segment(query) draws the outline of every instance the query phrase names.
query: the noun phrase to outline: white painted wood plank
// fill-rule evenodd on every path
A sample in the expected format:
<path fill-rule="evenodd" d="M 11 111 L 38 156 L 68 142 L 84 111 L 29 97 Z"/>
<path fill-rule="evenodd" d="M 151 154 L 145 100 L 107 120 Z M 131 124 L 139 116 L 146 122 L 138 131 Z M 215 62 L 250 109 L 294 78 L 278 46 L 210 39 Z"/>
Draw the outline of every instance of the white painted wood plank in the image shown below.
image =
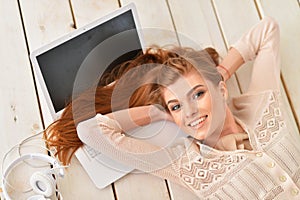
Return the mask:
<path fill-rule="evenodd" d="M 1 1 L 0 14 L 0 36 L 1 40 L 0 53 L 1 62 L 0 69 L 0 102 L 1 106 L 0 119 L 0 138 L 1 136 L 0 144 L 1 148 L 0 153 L 0 164 L 2 164 L 2 159 L 5 153 L 13 146 L 26 137 L 41 131 L 42 127 L 34 85 L 30 64 L 27 56 L 28 54 L 18 7 L 17 1 L 8 1 Z"/>
<path fill-rule="evenodd" d="M 194 193 L 190 191 L 186 188 L 178 184 L 173 183 L 170 181 L 168 181 L 170 191 L 171 199 L 174 200 L 180 200 L 184 199 L 191 200 L 198 200 L 199 198 Z"/>
<path fill-rule="evenodd" d="M 300 83 L 300 62 L 299 58 L 300 54 L 298 49 L 300 49 L 300 15 L 299 4 L 294 0 L 284 0 L 286 1 L 278 0 L 258 0 L 259 9 L 263 16 L 271 16 L 276 19 L 279 24 L 281 33 L 281 59 L 282 65 L 281 70 L 283 78 L 288 90 L 287 92 L 291 99 L 293 108 L 296 113 L 298 121 L 298 127 L 300 123 L 300 91 L 299 87 Z"/>
<path fill-rule="evenodd" d="M 216 7 L 217 12 L 220 19 L 221 24 L 220 24 L 225 34 L 226 42 L 229 43 L 228 46 L 234 42 L 241 37 L 241 33 L 243 33 L 247 30 L 252 27 L 253 24 L 257 23 L 259 19 L 258 14 L 253 1 L 251 0 L 246 0 L 242 1 L 236 0 L 223 1 L 219 0 L 214 0 Z"/>
<path fill-rule="evenodd" d="M 3 160 L 5 155 L 9 150 L 23 139 L 41 131 L 42 127 L 34 85 L 30 64 L 27 56 L 28 54 L 22 26 L 22 24 L 17 1 L 1 1 L 0 8 L 0 36 L 1 40 L 0 53 L 1 62 L 0 69 L 0 102 L 1 106 L 0 119 L 0 138 L 1 136 L 0 145 L 1 146 L 0 153 L 1 177 L 2 181 L 2 174 L 10 162 L 19 158 L 19 154 L 16 154 L 16 149 L 8 154 L 7 159 Z M 22 181 L 28 181 L 31 174 L 28 169 L 26 169 L 19 167 L 18 169 L 14 168 L 15 171 L 10 174 L 18 173 L 24 179 L 18 179 L 15 186 L 22 183 Z M 15 180 L 11 177 L 7 179 L 11 182 Z M 29 173 L 27 177 L 23 176 L 25 172 Z M 10 195 L 16 194 L 14 191 Z M 0 195 L 2 197 L 2 190 Z M 36 143 L 30 143 L 35 145 Z"/>
<path fill-rule="evenodd" d="M 144 36 L 146 45 L 146 47 L 153 45 L 158 45 L 162 46 L 172 44 L 178 44 L 178 41 L 176 35 L 168 9 L 166 2 L 158 0 L 154 1 L 146 0 L 120 0 L 122 6 L 133 2 L 137 6 L 138 14 L 143 31 Z"/>
<path fill-rule="evenodd" d="M 82 0 L 72 0 L 72 6 L 74 13 L 75 20 L 77 27 L 81 27 L 87 24 L 108 14 L 114 10 L 119 7 L 118 1 L 116 0 L 109 0 L 111 1 L 103 0 L 88 0 L 90 1 Z"/>
<path fill-rule="evenodd" d="M 141 200 L 139 199 L 148 200 L 165 200 L 170 199 L 169 196 L 168 191 L 166 187 L 165 181 L 152 175 L 139 172 L 134 173 L 134 172 L 130 174 L 129 174 L 123 178 L 115 182 L 117 199 L 120 200 Z"/>
<path fill-rule="evenodd" d="M 62 36 L 71 31 L 74 30 L 72 16 L 70 10 L 69 2 L 66 0 L 62 1 L 58 0 L 51 1 L 45 0 L 31 0 L 29 1 L 20 1 L 20 5 L 23 17 L 26 34 L 27 39 L 30 53 L 39 48 Z M 43 116 L 44 123 L 46 127 L 52 122 L 51 115 L 44 97 L 42 96 L 41 87 L 38 83 L 37 88 Z"/>
<path fill-rule="evenodd" d="M 219 0 L 214 0 L 215 5 L 218 15 L 221 26 L 222 27 L 225 39 L 228 44 L 228 46 L 238 40 L 240 36 L 256 23 L 259 21 L 259 15 L 256 9 L 254 1 L 250 0 L 238 1 L 240 0 L 229 0 L 225 1 Z M 252 64 L 248 63 L 237 71 L 239 83 L 241 86 L 242 91 L 245 91 L 248 87 L 250 79 L 249 75 L 252 68 Z M 287 110 L 288 115 L 290 119 L 293 119 L 293 116 L 291 108 L 288 102 L 286 94 L 282 91 L 284 104 Z M 295 120 L 291 120 L 291 127 L 296 131 L 297 127 Z"/>
<path fill-rule="evenodd" d="M 67 169 L 65 178 L 60 180 L 59 185 L 60 191 L 62 192 L 64 199 L 81 200 L 85 199 L 89 199 L 94 200 L 94 199 L 115 200 L 111 184 L 103 189 L 101 189 L 97 188 L 91 180 L 76 157 L 75 156 L 72 160 L 71 166 Z"/>
<path fill-rule="evenodd" d="M 179 35 L 180 43 L 183 47 L 188 45 L 193 47 L 195 45 L 189 43 L 185 46 L 185 38 L 181 36 L 182 34 L 189 39 L 194 43 L 196 43 L 195 48 L 198 49 L 200 48 L 203 49 L 208 46 L 219 47 L 220 52 L 226 53 L 221 36 L 219 32 L 218 27 L 214 27 L 216 32 L 213 33 L 209 31 L 209 27 L 213 22 L 215 25 L 215 18 L 208 18 L 207 14 L 205 13 L 203 5 L 206 1 L 200 1 L 192 0 L 187 3 L 187 2 L 176 0 L 168 0 L 169 5 L 173 18 L 176 29 Z M 217 39 L 216 41 L 212 40 L 215 33 Z"/>
<path fill-rule="evenodd" d="M 24 16 L 24 20 L 26 32 L 29 43 L 30 51 L 32 51 L 60 37 L 73 30 L 73 24 L 72 17 L 68 0 L 51 0 L 53 1 L 45 0 L 30 0 L 28 1 L 20 1 L 22 12 Z M 43 8 L 42 10 L 39 8 Z"/>
<path fill-rule="evenodd" d="M 31 51 L 56 39 L 68 33 L 73 30 L 72 24 L 73 24 L 70 6 L 68 1 L 38 0 L 32 0 L 28 1 L 22 1 L 21 6 L 22 14 L 24 19 L 25 29 L 29 45 Z M 104 199 L 114 199 L 113 192 L 111 186 L 101 190 L 95 187 L 76 158 L 72 159 L 71 165 L 68 169 L 64 178 L 59 180 L 59 188 L 65 199 L 95 199 L 100 197 Z M 46 106 L 44 98 L 40 95 L 42 106 L 44 112 L 43 114 L 48 118 L 50 114 Z M 49 121 L 44 124 L 48 125 Z"/>

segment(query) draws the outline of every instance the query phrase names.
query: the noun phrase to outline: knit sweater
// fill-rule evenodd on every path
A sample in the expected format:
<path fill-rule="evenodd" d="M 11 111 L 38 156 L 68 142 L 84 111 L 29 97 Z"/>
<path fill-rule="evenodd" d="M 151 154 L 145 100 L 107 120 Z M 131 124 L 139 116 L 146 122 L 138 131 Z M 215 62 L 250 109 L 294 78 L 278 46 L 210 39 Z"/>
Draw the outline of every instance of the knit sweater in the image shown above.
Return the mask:
<path fill-rule="evenodd" d="M 82 142 L 100 151 L 125 164 L 145 172 L 151 173 L 165 179 L 173 181 L 187 188 L 193 192 L 201 199 L 300 199 L 300 142 L 299 133 L 291 128 L 288 118 L 283 107 L 280 93 L 279 28 L 273 19 L 266 17 L 246 33 L 233 45 L 240 53 L 245 61 L 254 60 L 251 80 L 248 91 L 243 95 L 233 98 L 230 103 L 231 110 L 236 120 L 243 128 L 247 132 L 252 150 L 221 151 L 185 137 L 178 140 L 170 146 L 164 148 L 127 136 L 122 130 L 118 122 L 104 115 L 98 114 L 93 118 L 79 124 L 81 130 L 78 135 Z"/>

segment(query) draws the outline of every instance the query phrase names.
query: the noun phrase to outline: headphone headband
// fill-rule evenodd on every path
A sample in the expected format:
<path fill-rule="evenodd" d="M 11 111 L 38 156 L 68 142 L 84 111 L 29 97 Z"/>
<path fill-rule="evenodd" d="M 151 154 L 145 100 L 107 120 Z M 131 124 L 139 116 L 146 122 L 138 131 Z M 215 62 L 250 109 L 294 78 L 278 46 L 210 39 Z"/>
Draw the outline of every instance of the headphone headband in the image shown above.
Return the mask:
<path fill-rule="evenodd" d="M 57 160 L 51 157 L 41 153 L 30 153 L 32 154 L 27 154 L 23 155 L 12 162 L 11 162 L 5 170 L 3 174 L 2 180 L 2 184 L 3 192 L 6 197 L 9 197 L 5 188 L 6 188 L 5 185 L 6 177 L 15 165 L 22 161 L 27 160 L 31 160 L 29 159 L 36 160 L 41 160 L 49 163 L 53 165 L 53 168 L 51 169 L 55 169 L 55 168 L 59 169 L 59 176 L 63 177 L 64 175 L 64 171 L 62 167 L 57 161 Z"/>
<path fill-rule="evenodd" d="M 29 154 L 26 154 L 13 161 L 7 168 L 4 173 L 3 175 L 5 178 L 7 174 L 11 169 L 13 167 L 18 163 L 25 160 L 30 159 L 36 160 L 40 159 L 41 160 L 52 164 L 53 166 L 53 168 L 60 168 L 59 171 L 59 175 L 63 177 L 64 175 L 64 171 L 61 167 L 57 160 L 49 156 L 45 155 L 41 153 L 33 153 Z"/>

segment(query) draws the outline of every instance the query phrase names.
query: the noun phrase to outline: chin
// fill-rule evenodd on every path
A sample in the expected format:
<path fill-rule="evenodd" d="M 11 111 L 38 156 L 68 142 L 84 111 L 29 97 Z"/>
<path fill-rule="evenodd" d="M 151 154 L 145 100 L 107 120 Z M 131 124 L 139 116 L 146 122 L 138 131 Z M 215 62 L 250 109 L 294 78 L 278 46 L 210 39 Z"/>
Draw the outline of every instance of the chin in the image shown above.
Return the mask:
<path fill-rule="evenodd" d="M 195 134 L 195 130 L 194 130 L 188 129 L 190 130 L 184 130 L 186 133 L 192 137 L 197 140 L 204 140 L 206 138 L 207 134 L 208 133 L 203 133 L 203 131 L 199 132 L 196 132 Z"/>
<path fill-rule="evenodd" d="M 201 134 L 196 134 L 194 138 L 198 140 L 205 140 L 206 136 L 206 134 L 200 133 Z"/>

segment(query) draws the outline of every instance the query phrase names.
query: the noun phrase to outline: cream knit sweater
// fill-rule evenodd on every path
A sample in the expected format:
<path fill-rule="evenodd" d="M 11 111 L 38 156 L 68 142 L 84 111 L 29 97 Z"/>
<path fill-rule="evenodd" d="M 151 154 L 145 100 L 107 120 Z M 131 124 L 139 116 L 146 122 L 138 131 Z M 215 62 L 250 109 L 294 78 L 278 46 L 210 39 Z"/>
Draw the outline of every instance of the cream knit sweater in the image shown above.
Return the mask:
<path fill-rule="evenodd" d="M 201 199 L 250 199 L 300 199 L 300 135 L 288 125 L 288 119 L 281 104 L 280 90 L 279 31 L 277 24 L 272 19 L 267 17 L 257 24 L 237 42 L 232 46 L 240 52 L 245 61 L 255 60 L 248 92 L 231 100 L 230 107 L 239 124 L 247 131 L 252 150 L 220 151 L 187 138 L 182 138 L 167 148 L 163 148 L 126 136 L 122 131 L 118 122 L 100 114 L 93 118 L 79 124 L 84 131 L 78 132 L 79 138 L 86 144 L 128 165 L 140 170 L 154 174 L 162 178 L 171 180 L 186 187 L 195 193 Z"/>

